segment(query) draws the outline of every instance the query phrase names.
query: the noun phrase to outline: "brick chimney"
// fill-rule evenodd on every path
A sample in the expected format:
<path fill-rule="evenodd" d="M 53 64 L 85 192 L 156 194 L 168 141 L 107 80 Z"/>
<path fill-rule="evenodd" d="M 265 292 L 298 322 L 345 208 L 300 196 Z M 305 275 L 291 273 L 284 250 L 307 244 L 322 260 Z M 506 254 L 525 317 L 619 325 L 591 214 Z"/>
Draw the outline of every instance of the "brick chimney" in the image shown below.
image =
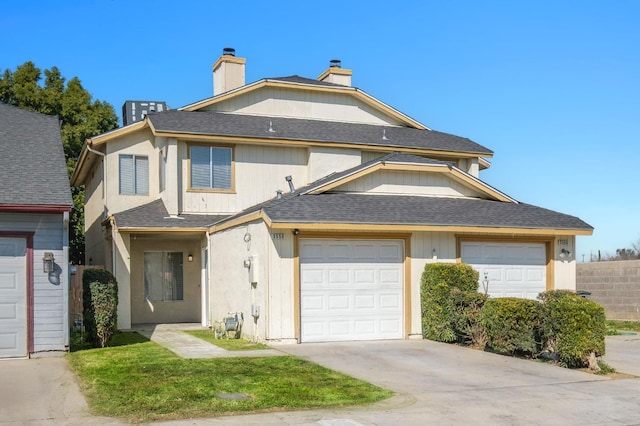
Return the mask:
<path fill-rule="evenodd" d="M 214 96 L 245 85 L 245 70 L 246 58 L 235 57 L 235 49 L 227 47 L 223 49 L 223 53 L 212 66 L 213 78 L 213 94 Z"/>
<path fill-rule="evenodd" d="M 331 59 L 329 68 L 322 73 L 318 78 L 319 81 L 327 82 L 347 86 L 351 86 L 352 70 L 348 69 L 343 69 L 341 66 L 341 61 L 338 59 Z"/>

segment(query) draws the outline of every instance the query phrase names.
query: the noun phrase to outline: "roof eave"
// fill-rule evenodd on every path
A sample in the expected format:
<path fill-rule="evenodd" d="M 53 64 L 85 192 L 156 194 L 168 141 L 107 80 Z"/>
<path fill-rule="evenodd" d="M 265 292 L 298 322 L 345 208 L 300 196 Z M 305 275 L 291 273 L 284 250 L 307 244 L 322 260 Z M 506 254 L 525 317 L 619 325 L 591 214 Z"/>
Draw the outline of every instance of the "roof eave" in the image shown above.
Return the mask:
<path fill-rule="evenodd" d="M 433 231 L 446 232 L 502 234 L 511 235 L 515 234 L 520 235 L 551 235 L 555 236 L 568 235 L 582 235 L 587 236 L 593 234 L 593 229 L 581 228 L 536 228 L 514 227 L 495 227 L 474 225 L 454 224 L 437 224 L 373 223 L 320 222 L 286 221 L 271 220 L 270 228 L 275 229 L 323 230 L 351 230 L 359 232 L 372 231 L 380 232 L 385 231 L 393 232 L 402 231 Z"/>

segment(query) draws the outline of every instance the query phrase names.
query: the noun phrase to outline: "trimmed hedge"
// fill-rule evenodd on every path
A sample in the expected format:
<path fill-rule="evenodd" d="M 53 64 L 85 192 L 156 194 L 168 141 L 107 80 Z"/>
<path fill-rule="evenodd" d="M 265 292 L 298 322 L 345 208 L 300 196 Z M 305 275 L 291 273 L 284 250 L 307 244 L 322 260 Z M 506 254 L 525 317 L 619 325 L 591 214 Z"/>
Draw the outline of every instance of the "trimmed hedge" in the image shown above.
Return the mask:
<path fill-rule="evenodd" d="M 481 313 L 481 322 L 485 329 L 487 340 L 487 346 L 495 352 L 512 355 L 516 354 L 528 356 L 536 356 L 540 351 L 539 339 L 542 322 L 541 304 L 534 300 L 509 297 L 487 300 Z"/>
<path fill-rule="evenodd" d="M 109 272 L 102 269 L 93 268 L 91 269 L 86 269 L 83 274 L 83 317 L 86 336 L 86 340 L 94 347 L 105 347 L 115 332 L 117 325 L 118 288 L 115 277 Z"/>
<path fill-rule="evenodd" d="M 456 340 L 456 333 L 452 325 L 452 315 L 450 302 L 452 289 L 458 289 L 462 291 L 471 291 L 476 292 L 478 287 L 478 272 L 468 265 L 459 263 L 457 264 L 435 263 L 426 265 L 422 276 L 421 287 L 422 323 L 423 337 L 428 339 L 445 342 L 451 342 Z"/>
<path fill-rule="evenodd" d="M 570 291 L 562 290 L 543 292 L 538 298 L 542 301 L 544 320 L 544 338 L 548 352 L 556 354 L 559 361 L 568 367 L 573 368 L 587 367 L 589 363 L 588 359 L 592 354 L 598 357 L 605 354 L 606 321 L 604 308 L 591 300 L 585 299 Z"/>
<path fill-rule="evenodd" d="M 484 349 L 487 341 L 485 329 L 481 321 L 481 317 L 484 305 L 487 300 L 487 296 L 476 291 L 464 291 L 457 289 L 452 289 L 450 296 L 450 301 L 451 323 L 458 343 L 466 345 L 470 345 L 478 349 Z"/>

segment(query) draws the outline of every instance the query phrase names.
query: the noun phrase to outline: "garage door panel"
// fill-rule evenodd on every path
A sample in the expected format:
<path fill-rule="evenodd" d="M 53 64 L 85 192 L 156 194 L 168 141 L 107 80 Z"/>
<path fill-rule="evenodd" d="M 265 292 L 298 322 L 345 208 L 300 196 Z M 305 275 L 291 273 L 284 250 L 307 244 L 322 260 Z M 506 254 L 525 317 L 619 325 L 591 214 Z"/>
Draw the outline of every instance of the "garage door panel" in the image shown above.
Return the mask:
<path fill-rule="evenodd" d="M 308 285 L 322 285 L 324 281 L 324 270 L 318 269 L 304 268 L 301 272 L 301 279 Z"/>
<path fill-rule="evenodd" d="M 379 254 L 378 258 L 381 260 L 390 260 L 395 261 L 402 258 L 402 247 L 396 244 L 381 244 L 379 247 Z"/>
<path fill-rule="evenodd" d="M 319 311 L 324 311 L 324 305 L 325 307 L 324 301 L 325 297 L 317 295 L 319 296 L 305 296 L 301 298 L 302 309 L 310 311 L 312 310 Z"/>
<path fill-rule="evenodd" d="M 350 253 L 349 246 L 345 244 L 331 244 L 325 251 L 327 259 L 332 262 L 335 262 L 341 260 L 348 259 Z"/>
<path fill-rule="evenodd" d="M 361 336 L 367 335 L 372 336 L 376 334 L 376 323 L 378 322 L 372 319 L 368 320 L 358 320 L 354 321 L 354 327 L 355 335 Z"/>
<path fill-rule="evenodd" d="M 15 332 L 0 332 L 0 354 L 4 351 L 9 352 L 13 352 L 19 344 L 19 333 Z"/>
<path fill-rule="evenodd" d="M 339 341 L 402 338 L 403 310 L 402 306 L 403 278 L 403 254 L 401 241 L 354 241 L 314 240 L 300 239 L 301 299 L 301 342 L 320 341 Z M 347 255 L 339 262 L 334 255 L 329 258 L 331 250 L 336 247 L 348 247 Z M 323 253 L 324 258 L 318 258 L 318 253 Z M 320 281 L 320 275 L 323 280 L 329 278 L 327 282 Z M 308 271 L 317 271 L 309 275 Z M 325 245 L 322 250 L 319 245 Z"/>
<path fill-rule="evenodd" d="M 462 261 L 471 265 L 479 272 L 479 289 L 483 289 L 483 282 L 486 276 L 489 281 L 488 293 L 490 297 L 514 297 L 536 299 L 538 294 L 546 290 L 546 247 L 544 243 L 462 243 Z M 501 246 L 503 255 L 500 259 L 496 246 Z"/>
<path fill-rule="evenodd" d="M 358 268 L 354 270 L 354 283 L 357 285 L 366 285 L 371 286 L 375 284 L 375 269 L 368 269 Z"/>
<path fill-rule="evenodd" d="M 0 303 L 0 319 L 8 323 L 12 321 L 17 324 L 19 320 L 17 310 L 18 306 L 18 302 L 12 302 L 6 303 Z"/>
<path fill-rule="evenodd" d="M 333 268 L 328 271 L 328 283 L 331 285 L 343 285 L 349 283 L 349 269 L 341 269 Z"/>
<path fill-rule="evenodd" d="M 381 310 L 385 310 L 396 309 L 400 312 L 402 307 L 401 302 L 401 298 L 398 294 L 392 293 L 394 294 L 381 294 L 379 298 L 379 306 Z"/>
<path fill-rule="evenodd" d="M 381 268 L 379 271 L 379 281 L 382 286 L 387 285 L 396 286 L 401 285 L 401 278 L 402 272 L 396 268 Z"/>
<path fill-rule="evenodd" d="M 0 291 L 5 290 L 17 290 L 18 286 L 15 273 L 0 273 Z M 0 267 L 4 266 L 0 264 Z"/>
<path fill-rule="evenodd" d="M 328 296 L 328 302 L 327 306 L 329 311 L 344 310 L 348 310 L 350 307 L 350 297 L 345 295 L 339 296 L 338 294 L 334 296 Z"/>
<path fill-rule="evenodd" d="M 27 355 L 27 314 L 26 269 L 26 238 L 0 238 L 0 357 L 15 357 Z"/>

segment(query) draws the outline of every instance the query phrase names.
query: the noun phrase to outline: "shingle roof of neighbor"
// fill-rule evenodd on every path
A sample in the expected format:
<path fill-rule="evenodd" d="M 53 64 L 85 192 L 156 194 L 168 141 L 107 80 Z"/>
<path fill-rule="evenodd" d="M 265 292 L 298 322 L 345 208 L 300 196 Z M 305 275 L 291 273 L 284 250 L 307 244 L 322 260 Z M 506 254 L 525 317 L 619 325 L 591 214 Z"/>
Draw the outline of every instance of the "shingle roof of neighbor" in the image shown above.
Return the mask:
<path fill-rule="evenodd" d="M 0 158 L 0 204 L 7 205 L 46 206 L 72 206 L 72 200 L 58 119 L 55 117 L 21 109 L 17 107 L 0 103 L 0 144 L 2 151 Z"/>
<path fill-rule="evenodd" d="M 432 130 L 423 130 L 404 127 L 387 126 L 264 116 L 255 116 L 216 112 L 171 110 L 164 112 L 149 114 L 148 118 L 157 132 L 174 132 L 205 135 L 250 137 L 321 142 L 347 143 L 359 145 L 368 145 L 403 148 L 413 148 L 440 151 L 451 151 L 484 155 L 493 155 L 492 151 L 466 138 Z"/>
<path fill-rule="evenodd" d="M 184 214 L 177 217 L 170 217 L 166 208 L 162 200 L 158 199 L 150 203 L 118 213 L 114 214 L 116 225 L 120 228 L 203 228 L 203 231 L 209 226 L 229 216 L 227 215 L 204 215 Z"/>

